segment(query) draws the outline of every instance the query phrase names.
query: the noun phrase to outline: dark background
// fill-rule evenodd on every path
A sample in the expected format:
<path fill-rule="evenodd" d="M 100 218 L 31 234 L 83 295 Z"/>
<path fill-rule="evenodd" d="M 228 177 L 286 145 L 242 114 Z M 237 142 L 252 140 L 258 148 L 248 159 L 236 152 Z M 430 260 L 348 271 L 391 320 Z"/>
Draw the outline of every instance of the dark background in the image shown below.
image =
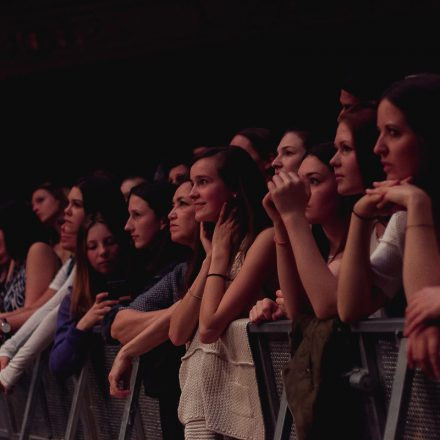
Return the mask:
<path fill-rule="evenodd" d="M 122 176 L 127 173 L 151 173 L 160 160 L 168 160 L 198 145 L 226 144 L 237 129 L 249 126 L 262 126 L 279 130 L 303 120 L 332 137 L 335 127 L 341 78 L 350 70 L 370 81 L 371 75 L 397 79 L 408 73 L 439 70 L 437 23 L 438 7 L 432 2 L 358 2 L 286 1 L 222 2 L 145 2 L 43 1 L 39 3 L 16 0 L 2 6 L 0 21 L 0 48 L 2 128 L 0 199 L 26 195 L 36 182 L 48 178 L 69 184 L 76 177 L 97 168 L 104 168 Z"/>

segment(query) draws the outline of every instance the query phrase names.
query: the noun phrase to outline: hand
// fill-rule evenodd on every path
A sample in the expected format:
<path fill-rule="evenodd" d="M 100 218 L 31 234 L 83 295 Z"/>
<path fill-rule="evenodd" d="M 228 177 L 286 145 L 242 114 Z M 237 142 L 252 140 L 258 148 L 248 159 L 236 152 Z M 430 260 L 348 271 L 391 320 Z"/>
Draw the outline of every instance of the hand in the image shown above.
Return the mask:
<path fill-rule="evenodd" d="M 417 367 L 421 368 L 428 377 L 439 379 L 440 377 L 440 361 L 439 357 L 440 345 L 440 328 L 437 326 L 430 326 L 417 332 L 413 332 L 408 339 L 408 352 L 407 350 L 408 365 L 412 368 Z"/>
<path fill-rule="evenodd" d="M 310 186 L 296 174 L 292 172 L 286 173 L 282 171 L 273 177 L 272 181 L 268 182 L 268 186 L 272 200 L 277 210 L 281 216 L 294 212 L 299 212 L 304 214 L 310 195 Z"/>
<path fill-rule="evenodd" d="M 408 183 L 405 181 L 399 182 L 399 181 L 393 185 L 381 185 L 377 183 L 375 184 L 375 188 L 366 190 L 366 193 L 372 195 L 379 195 L 382 197 L 376 208 L 380 210 L 384 210 L 389 213 L 395 212 L 396 208 L 403 208 L 407 209 L 409 205 L 412 201 L 430 199 L 423 190 L 416 186 Z"/>
<path fill-rule="evenodd" d="M 283 312 L 283 313 L 287 318 L 287 312 L 285 306 L 285 301 L 284 296 L 282 290 L 280 290 L 280 289 L 276 291 L 276 302 L 279 307 Z"/>
<path fill-rule="evenodd" d="M 201 221 L 200 226 L 200 239 L 203 247 L 205 251 L 206 256 L 210 255 L 212 251 L 212 241 L 210 237 L 208 237 L 207 232 L 205 228 L 205 223 Z"/>
<path fill-rule="evenodd" d="M 6 356 L 0 356 L 0 370 L 2 370 L 9 364 L 10 360 L 10 358 Z"/>
<path fill-rule="evenodd" d="M 280 319 L 284 316 L 283 310 L 279 307 L 277 303 L 272 300 L 268 298 L 263 299 L 258 301 L 257 302 L 250 312 L 249 317 L 251 321 L 256 324 L 260 323 L 264 321 L 274 321 Z"/>
<path fill-rule="evenodd" d="M 123 355 L 121 350 L 116 357 L 113 362 L 111 370 L 108 376 L 110 387 L 110 395 L 116 397 L 120 398 L 124 398 L 128 396 L 130 392 L 130 380 L 132 368 L 132 362 L 131 358 Z"/>
<path fill-rule="evenodd" d="M 280 215 L 272 199 L 270 192 L 268 192 L 264 197 L 262 203 L 265 210 L 269 217 L 272 221 L 274 225 L 278 223 L 281 224 L 282 220 Z"/>
<path fill-rule="evenodd" d="M 119 303 L 119 300 L 104 300 L 108 296 L 108 292 L 103 292 L 96 295 L 95 302 L 92 307 L 88 310 L 86 314 L 81 318 L 76 327 L 80 330 L 88 330 L 97 324 L 101 322 L 106 314 L 110 311 L 112 306 Z"/>
<path fill-rule="evenodd" d="M 421 327 L 429 325 L 432 320 L 440 318 L 440 286 L 436 286 L 434 287 L 425 287 L 411 295 L 408 301 L 408 305 L 406 310 L 406 314 L 404 334 L 407 338 L 415 331 L 420 329 Z"/>
<path fill-rule="evenodd" d="M 212 241 L 212 254 L 218 256 L 229 258 L 233 241 L 239 230 L 238 222 L 234 218 L 236 214 L 236 209 L 234 209 L 228 214 L 226 214 L 226 203 L 224 203 L 220 212 L 214 231 Z"/>

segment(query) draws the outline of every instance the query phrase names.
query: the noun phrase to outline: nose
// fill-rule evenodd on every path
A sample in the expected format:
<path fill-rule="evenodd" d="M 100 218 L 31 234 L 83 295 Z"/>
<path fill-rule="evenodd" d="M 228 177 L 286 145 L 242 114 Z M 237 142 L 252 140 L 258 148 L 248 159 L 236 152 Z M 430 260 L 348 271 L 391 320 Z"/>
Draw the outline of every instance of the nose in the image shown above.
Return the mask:
<path fill-rule="evenodd" d="M 376 155 L 382 156 L 386 155 L 387 151 L 386 145 L 385 144 L 381 135 L 378 138 L 373 150 Z"/>
<path fill-rule="evenodd" d="M 331 158 L 330 162 L 329 162 L 331 166 L 335 168 L 339 166 L 340 166 L 339 150 L 338 152 L 338 149 L 332 158 Z"/>
<path fill-rule="evenodd" d="M 101 243 L 98 247 L 98 254 L 102 257 L 106 256 L 108 253 L 108 247 L 106 245 L 102 244 Z"/>
<path fill-rule="evenodd" d="M 64 213 L 66 216 L 70 216 L 72 215 L 71 208 L 71 203 L 69 203 L 66 207 L 64 211 Z"/>
<path fill-rule="evenodd" d="M 171 220 L 175 218 L 176 218 L 176 213 L 174 208 L 173 208 L 168 215 L 168 219 Z"/>
<path fill-rule="evenodd" d="M 275 169 L 277 169 L 281 167 L 280 159 L 280 155 L 278 153 L 277 155 L 273 161 L 272 163 L 272 167 Z"/>
<path fill-rule="evenodd" d="M 193 185 L 192 187 L 189 195 L 192 200 L 196 200 L 199 196 L 199 194 L 196 185 Z"/>
<path fill-rule="evenodd" d="M 131 222 L 131 217 L 129 217 L 125 226 L 124 229 L 127 232 L 131 232 L 133 231 L 132 220 Z"/>

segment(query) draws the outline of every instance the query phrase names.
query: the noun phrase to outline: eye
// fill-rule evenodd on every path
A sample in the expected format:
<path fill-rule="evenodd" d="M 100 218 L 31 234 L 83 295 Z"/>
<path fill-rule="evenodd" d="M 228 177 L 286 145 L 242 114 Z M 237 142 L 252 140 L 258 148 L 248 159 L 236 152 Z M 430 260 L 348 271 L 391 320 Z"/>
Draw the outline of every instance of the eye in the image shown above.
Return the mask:
<path fill-rule="evenodd" d="M 346 144 L 342 144 L 340 148 L 340 149 L 343 153 L 347 153 L 353 151 L 353 149 L 350 145 Z"/>
<path fill-rule="evenodd" d="M 95 250 L 97 247 L 96 243 L 92 242 L 88 242 L 90 243 L 87 243 L 87 250 Z"/>
<path fill-rule="evenodd" d="M 319 184 L 320 182 L 317 178 L 311 177 L 310 176 L 309 181 L 310 185 L 313 185 L 314 186 Z"/>
<path fill-rule="evenodd" d="M 392 137 L 394 137 L 398 136 L 399 132 L 396 129 L 392 127 L 388 127 L 387 130 L 388 134 Z"/>
<path fill-rule="evenodd" d="M 116 244 L 115 238 L 113 237 L 109 237 L 105 239 L 104 244 L 108 246 L 112 246 L 112 245 Z"/>

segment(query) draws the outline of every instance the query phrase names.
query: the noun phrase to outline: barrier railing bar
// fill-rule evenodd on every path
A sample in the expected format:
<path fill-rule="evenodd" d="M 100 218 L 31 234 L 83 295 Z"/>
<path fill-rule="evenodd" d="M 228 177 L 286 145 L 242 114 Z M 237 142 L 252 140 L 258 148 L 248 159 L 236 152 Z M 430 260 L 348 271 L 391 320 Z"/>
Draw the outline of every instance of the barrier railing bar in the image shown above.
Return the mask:
<path fill-rule="evenodd" d="M 14 412 L 11 407 L 9 400 L 6 395 L 2 394 L 1 398 L 3 399 L 5 408 L 6 408 L 6 413 L 3 413 L 3 416 L 6 423 L 7 438 L 12 439 L 14 435 L 16 437 L 18 436 L 17 429 L 17 425 L 15 416 Z"/>
<path fill-rule="evenodd" d="M 277 419 L 273 440 L 289 440 L 292 427 L 292 422 L 293 420 L 292 415 L 288 407 L 285 389 L 283 388 L 282 396 L 280 402 L 280 406 Z"/>
<path fill-rule="evenodd" d="M 369 333 L 399 333 L 403 331 L 404 322 L 403 318 L 375 318 L 362 321 L 351 325 L 352 332 Z"/>
<path fill-rule="evenodd" d="M 404 418 L 406 412 L 408 401 L 408 396 L 414 375 L 414 371 L 408 368 L 407 361 L 407 339 L 402 339 L 400 343 L 396 368 L 394 375 L 390 401 L 389 403 L 386 423 L 384 433 L 384 440 L 395 440 L 403 438 Z"/>

